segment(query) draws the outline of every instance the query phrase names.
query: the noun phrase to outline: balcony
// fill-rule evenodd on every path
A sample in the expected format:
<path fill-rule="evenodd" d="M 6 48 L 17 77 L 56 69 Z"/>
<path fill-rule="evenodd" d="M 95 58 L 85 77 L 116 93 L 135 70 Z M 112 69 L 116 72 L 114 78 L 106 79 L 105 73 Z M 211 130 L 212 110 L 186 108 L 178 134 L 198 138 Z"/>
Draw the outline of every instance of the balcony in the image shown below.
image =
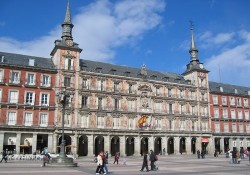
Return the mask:
<path fill-rule="evenodd" d="M 26 108 L 30 107 L 35 108 L 33 107 L 46 108 L 51 108 L 55 107 L 55 102 L 50 102 L 45 104 L 40 101 L 31 102 L 27 102 L 27 103 L 22 100 L 24 99 L 2 99 L 4 98 L 0 99 L 0 105 L 5 106 L 17 106 Z"/>
<path fill-rule="evenodd" d="M 9 85 L 12 86 L 21 86 L 22 85 L 22 81 L 20 80 L 9 80 Z"/>
<path fill-rule="evenodd" d="M 52 88 L 52 84 L 51 83 L 47 83 L 41 82 L 40 84 L 40 88 L 47 89 L 51 89 Z"/>
<path fill-rule="evenodd" d="M 5 85 L 7 83 L 5 78 L 1 78 L 0 81 L 0 85 Z"/>
<path fill-rule="evenodd" d="M 37 87 L 37 84 L 39 83 L 35 82 L 30 82 L 26 81 L 25 83 L 25 87 Z"/>

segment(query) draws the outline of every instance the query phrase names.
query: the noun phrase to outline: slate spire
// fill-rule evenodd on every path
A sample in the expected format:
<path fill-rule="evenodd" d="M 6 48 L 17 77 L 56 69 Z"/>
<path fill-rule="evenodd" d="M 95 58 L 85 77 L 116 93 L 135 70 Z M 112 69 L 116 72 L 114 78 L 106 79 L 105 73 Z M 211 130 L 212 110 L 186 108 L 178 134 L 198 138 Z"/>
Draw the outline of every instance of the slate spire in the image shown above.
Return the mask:
<path fill-rule="evenodd" d="M 72 29 L 74 26 L 71 21 L 70 5 L 69 0 L 68 1 L 67 6 L 66 13 L 65 17 L 64 22 L 61 26 L 62 26 L 62 34 L 61 38 L 64 40 L 68 39 L 73 40 L 72 33 Z"/>
<path fill-rule="evenodd" d="M 190 54 L 190 58 L 191 60 L 189 61 L 194 61 L 199 62 L 198 54 L 198 50 L 195 45 L 194 32 L 193 33 L 194 29 L 192 22 L 190 22 L 191 39 L 190 48 L 189 52 Z"/>

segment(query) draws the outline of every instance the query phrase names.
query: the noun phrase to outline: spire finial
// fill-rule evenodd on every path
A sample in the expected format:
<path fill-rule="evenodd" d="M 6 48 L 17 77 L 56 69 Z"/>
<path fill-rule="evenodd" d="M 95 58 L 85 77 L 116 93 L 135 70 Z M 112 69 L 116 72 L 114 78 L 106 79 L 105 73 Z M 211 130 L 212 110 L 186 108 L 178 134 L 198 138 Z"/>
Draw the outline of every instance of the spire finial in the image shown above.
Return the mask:
<path fill-rule="evenodd" d="M 196 49 L 194 37 L 194 31 L 193 33 L 194 29 L 194 26 L 192 21 L 190 21 L 190 25 L 191 37 L 190 49 L 189 52 L 191 57 L 191 61 L 199 61 L 198 56 L 198 50 Z"/>
<path fill-rule="evenodd" d="M 66 12 L 64 23 L 71 23 L 71 18 L 70 9 L 70 5 L 69 0 L 68 0 Z"/>

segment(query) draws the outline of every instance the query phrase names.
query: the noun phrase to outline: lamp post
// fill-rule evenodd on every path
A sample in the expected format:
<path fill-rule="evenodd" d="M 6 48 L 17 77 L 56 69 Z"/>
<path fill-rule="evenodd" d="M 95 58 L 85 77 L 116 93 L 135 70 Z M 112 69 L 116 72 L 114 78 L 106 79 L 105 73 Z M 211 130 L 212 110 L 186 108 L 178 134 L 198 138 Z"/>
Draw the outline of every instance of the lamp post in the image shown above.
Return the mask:
<path fill-rule="evenodd" d="M 64 131 L 64 123 L 65 109 L 66 107 L 70 102 L 71 97 L 73 94 L 66 91 L 62 91 L 56 95 L 58 99 L 58 104 L 60 104 L 62 108 L 62 132 L 60 148 L 60 153 L 58 157 L 52 159 L 52 164 L 58 166 L 68 166 L 73 167 L 78 166 L 76 165 L 78 164 L 73 162 L 73 158 L 70 158 L 66 156 L 65 149 Z"/>

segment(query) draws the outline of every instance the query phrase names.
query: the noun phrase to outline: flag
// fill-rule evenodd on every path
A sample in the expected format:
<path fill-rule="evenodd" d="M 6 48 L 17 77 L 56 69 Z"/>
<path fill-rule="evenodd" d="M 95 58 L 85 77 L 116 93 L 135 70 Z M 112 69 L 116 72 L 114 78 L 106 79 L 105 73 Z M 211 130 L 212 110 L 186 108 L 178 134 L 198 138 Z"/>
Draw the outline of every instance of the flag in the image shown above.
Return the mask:
<path fill-rule="evenodd" d="M 139 128 L 146 128 L 151 127 L 152 123 L 152 115 L 149 116 L 145 114 L 140 115 L 138 114 L 137 116 L 138 120 L 137 124 Z"/>

